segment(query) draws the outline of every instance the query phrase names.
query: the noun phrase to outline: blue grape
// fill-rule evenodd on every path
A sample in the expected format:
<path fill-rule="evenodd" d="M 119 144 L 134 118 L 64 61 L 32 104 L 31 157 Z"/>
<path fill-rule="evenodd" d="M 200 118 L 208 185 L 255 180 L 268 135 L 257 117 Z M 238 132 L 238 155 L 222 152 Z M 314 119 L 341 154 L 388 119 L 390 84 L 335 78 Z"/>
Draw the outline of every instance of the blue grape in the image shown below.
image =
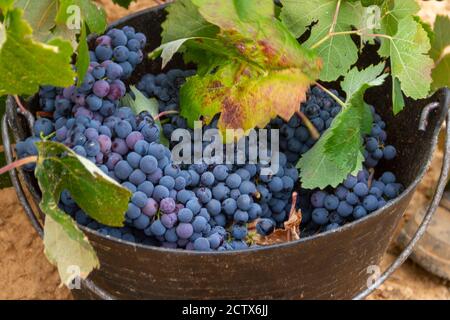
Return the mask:
<path fill-rule="evenodd" d="M 170 194 L 169 190 L 165 187 L 161 185 L 158 185 L 154 188 L 152 197 L 157 201 L 159 201 L 170 196 Z"/>
<path fill-rule="evenodd" d="M 214 166 L 213 172 L 212 170 L 214 176 L 217 181 L 225 181 L 225 180 L 228 176 L 228 168 L 224 165 L 219 165 L 215 167 Z"/>
<path fill-rule="evenodd" d="M 249 209 L 250 209 L 252 201 L 250 197 L 248 195 L 244 194 L 245 195 L 240 195 L 237 200 L 237 204 L 238 208 L 245 211 Z"/>
<path fill-rule="evenodd" d="M 256 187 L 254 183 L 250 181 L 243 181 L 239 187 L 241 194 L 254 194 L 257 192 Z"/>
<path fill-rule="evenodd" d="M 127 217 L 129 217 L 131 219 L 135 219 L 141 215 L 141 211 L 139 207 L 138 207 L 134 204 L 133 203 L 129 203 L 128 205 L 128 209 L 126 213 Z"/>
<path fill-rule="evenodd" d="M 235 213 L 233 217 L 234 221 L 238 223 L 247 223 L 249 219 L 248 213 L 245 211 L 240 210 L 238 209 Z"/>
<path fill-rule="evenodd" d="M 138 191 L 134 193 L 131 198 L 131 202 L 140 208 L 144 208 L 147 203 L 148 198 L 146 194 L 140 191 Z"/>
<path fill-rule="evenodd" d="M 125 46 L 127 43 L 128 39 L 124 32 L 122 30 L 118 29 L 111 29 L 107 34 L 111 39 L 111 43 L 114 47 L 121 46 Z"/>
<path fill-rule="evenodd" d="M 108 60 L 112 58 L 113 52 L 110 46 L 106 45 L 100 45 L 95 48 L 95 54 L 96 58 L 100 61 L 103 61 Z"/>
<path fill-rule="evenodd" d="M 155 157 L 151 156 L 148 155 L 143 157 L 140 162 L 140 169 L 145 173 L 150 174 L 154 172 L 158 169 L 158 162 Z"/>
<path fill-rule="evenodd" d="M 256 232 L 263 236 L 266 236 L 272 233 L 275 229 L 275 223 L 270 219 L 265 218 L 257 221 L 256 226 Z"/>
<path fill-rule="evenodd" d="M 120 62 L 124 62 L 128 60 L 129 53 L 130 53 L 129 49 L 125 46 L 124 45 L 120 45 L 120 46 L 115 47 L 113 51 L 113 56 L 116 61 Z"/>
<path fill-rule="evenodd" d="M 387 184 L 394 183 L 396 181 L 396 177 L 395 176 L 392 172 L 387 171 L 383 173 L 380 179 L 383 183 L 387 185 Z"/>
<path fill-rule="evenodd" d="M 188 223 L 180 223 L 176 228 L 176 232 L 178 236 L 182 239 L 188 239 L 192 236 L 193 232 L 193 228 L 192 224 Z"/>
<path fill-rule="evenodd" d="M 106 75 L 110 80 L 114 80 L 119 79 L 122 77 L 123 73 L 123 68 L 119 64 L 112 62 L 106 66 Z"/>
<path fill-rule="evenodd" d="M 339 205 L 339 201 L 338 197 L 337 197 L 333 195 L 327 195 L 324 200 L 324 207 L 328 210 L 335 210 L 337 209 Z"/>
<path fill-rule="evenodd" d="M 146 197 L 151 197 L 153 193 L 154 187 L 154 185 L 149 181 L 145 181 L 138 185 L 137 190 L 138 190 L 146 194 L 148 196 Z"/>
<path fill-rule="evenodd" d="M 353 206 L 359 203 L 359 199 L 357 195 L 356 194 L 352 192 L 348 192 L 345 199 L 347 203 Z"/>
<path fill-rule="evenodd" d="M 129 181 L 135 185 L 139 185 L 144 182 L 145 182 L 146 178 L 146 175 L 140 170 L 139 169 L 135 169 L 130 175 L 128 179 L 129 179 Z"/>
<path fill-rule="evenodd" d="M 206 205 L 206 207 L 211 216 L 215 216 L 221 213 L 221 202 L 215 199 L 211 199 Z"/>
<path fill-rule="evenodd" d="M 196 216 L 192 224 L 193 226 L 194 232 L 201 232 L 205 229 L 208 222 L 208 221 L 205 217 L 201 216 Z"/>
<path fill-rule="evenodd" d="M 229 188 L 234 189 L 239 187 L 242 181 L 242 179 L 238 174 L 234 173 L 232 174 L 230 174 L 226 179 L 226 184 Z"/>
<path fill-rule="evenodd" d="M 205 203 L 203 204 L 210 202 L 212 198 L 212 193 L 210 189 L 204 187 L 200 187 L 202 188 L 197 189 L 196 194 L 197 198 L 201 201 L 199 202 Z"/>
<path fill-rule="evenodd" d="M 359 182 L 354 186 L 353 191 L 357 196 L 362 197 L 366 196 L 369 192 L 367 184 L 363 183 L 364 182 Z"/>
<path fill-rule="evenodd" d="M 140 162 L 142 158 L 139 154 L 135 152 L 132 152 L 127 155 L 127 158 L 126 158 L 131 167 L 135 169 L 139 168 Z"/>
<path fill-rule="evenodd" d="M 339 204 L 338 208 L 336 209 L 339 215 L 343 217 L 347 217 L 351 215 L 353 211 L 353 206 L 349 204 L 349 203 L 345 201 L 341 201 Z"/>
<path fill-rule="evenodd" d="M 385 148 L 383 150 L 383 155 L 386 160 L 391 160 L 395 158 L 397 153 L 397 152 L 394 146 L 388 145 L 389 146 L 385 146 Z"/>
<path fill-rule="evenodd" d="M 119 160 L 114 168 L 114 173 L 118 178 L 122 180 L 126 180 L 132 172 L 133 170 L 131 166 L 125 161 L 124 160 Z"/>
<path fill-rule="evenodd" d="M 273 192 L 279 192 L 283 190 L 283 182 L 281 178 L 274 176 L 276 177 L 273 177 L 271 181 L 270 181 L 268 185 L 270 190 Z"/>
<path fill-rule="evenodd" d="M 44 118 L 40 118 L 35 122 L 33 130 L 36 137 L 40 137 L 41 133 L 43 136 L 47 136 L 51 134 L 54 130 L 54 126 L 53 122 L 48 119 Z"/>
<path fill-rule="evenodd" d="M 246 238 L 248 233 L 248 230 L 246 226 L 236 224 L 232 226 L 231 233 L 232 237 L 237 240 L 242 240 Z"/>
<path fill-rule="evenodd" d="M 206 186 L 210 187 L 214 185 L 215 180 L 214 176 L 212 172 L 204 172 L 201 176 L 201 183 Z"/>
<path fill-rule="evenodd" d="M 327 209 L 323 208 L 317 208 L 313 210 L 312 215 L 312 219 L 316 224 L 320 225 L 324 225 L 328 223 L 329 219 L 329 213 Z"/>
<path fill-rule="evenodd" d="M 182 208 L 178 213 L 178 219 L 180 222 L 184 222 L 187 223 L 192 221 L 194 215 L 192 211 L 188 208 Z"/>
<path fill-rule="evenodd" d="M 194 242 L 194 249 L 198 251 L 209 251 L 210 249 L 210 244 L 208 239 L 203 237 L 198 237 Z"/>
<path fill-rule="evenodd" d="M 186 208 L 189 208 L 194 214 L 198 214 L 200 211 L 202 207 L 197 198 L 192 198 L 186 202 Z"/>
<path fill-rule="evenodd" d="M 166 231 L 166 229 L 164 225 L 162 224 L 160 220 L 156 220 L 151 224 L 150 229 L 153 235 L 158 236 L 163 236 Z"/>
<path fill-rule="evenodd" d="M 355 207 L 353 212 L 353 216 L 355 219 L 359 219 L 367 215 L 367 213 L 366 209 L 362 206 L 361 207 L 360 205 Z"/>

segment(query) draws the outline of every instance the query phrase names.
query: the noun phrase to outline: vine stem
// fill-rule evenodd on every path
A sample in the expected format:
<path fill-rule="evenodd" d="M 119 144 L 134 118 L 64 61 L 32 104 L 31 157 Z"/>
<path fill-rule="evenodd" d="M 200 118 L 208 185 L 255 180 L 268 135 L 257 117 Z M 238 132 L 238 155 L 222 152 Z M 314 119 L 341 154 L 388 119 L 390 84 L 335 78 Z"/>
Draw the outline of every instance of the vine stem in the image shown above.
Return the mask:
<path fill-rule="evenodd" d="M 340 10 L 341 0 L 338 0 L 337 3 L 335 11 L 333 18 L 332 23 L 329 30 L 329 34 L 333 33 L 337 22 L 338 15 Z"/>
<path fill-rule="evenodd" d="M 338 97 L 329 90 L 320 84 L 321 83 L 316 82 L 315 84 L 329 95 L 344 109 L 347 107 L 345 103 Z"/>
<path fill-rule="evenodd" d="M 317 48 L 319 46 L 324 42 L 328 40 L 334 34 L 334 30 L 336 25 L 341 3 L 341 0 L 338 0 L 336 6 L 335 12 L 334 13 L 332 22 L 330 26 L 330 28 L 326 36 L 310 47 L 313 49 Z"/>
<path fill-rule="evenodd" d="M 27 164 L 37 162 L 38 157 L 36 156 L 28 156 L 30 157 L 23 158 L 15 161 L 1 168 L 0 169 L 0 175 L 5 173 L 9 171 Z"/>
<path fill-rule="evenodd" d="M 309 119 L 301 110 L 297 111 L 297 114 L 305 124 L 305 125 L 309 131 L 313 139 L 317 140 L 320 138 L 320 134 L 316 128 L 314 126 Z"/>
<path fill-rule="evenodd" d="M 14 97 L 15 101 L 19 108 L 22 114 L 24 114 L 28 111 L 27 110 L 24 106 L 20 100 L 20 98 L 16 95 L 14 95 Z"/>
<path fill-rule="evenodd" d="M 165 111 L 160 113 L 154 117 L 154 120 L 157 120 L 164 116 L 172 114 L 177 114 L 180 112 L 173 110 L 168 110 L 170 111 Z"/>

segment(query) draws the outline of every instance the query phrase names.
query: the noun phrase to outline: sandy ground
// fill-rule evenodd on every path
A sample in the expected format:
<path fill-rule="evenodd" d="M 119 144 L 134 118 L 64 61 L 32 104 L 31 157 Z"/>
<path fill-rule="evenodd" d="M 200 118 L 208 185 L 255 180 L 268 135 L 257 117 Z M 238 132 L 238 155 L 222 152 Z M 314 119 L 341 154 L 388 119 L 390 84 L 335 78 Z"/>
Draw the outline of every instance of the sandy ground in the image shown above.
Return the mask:
<path fill-rule="evenodd" d="M 18 201 L 14 189 L 10 188 L 0 191 L 0 299 L 72 299 L 71 293 L 65 288 L 61 287 L 58 275 L 54 267 L 48 263 L 44 255 L 42 242 L 28 221 Z M 433 276 L 409 260 L 383 285 L 368 299 L 450 299 L 450 283 Z M 440 156 L 438 155 L 429 172 L 420 187 L 410 207 L 405 215 L 406 220 L 418 208 L 426 202 L 438 173 Z M 435 13 L 450 12 L 450 1 L 439 2 L 431 1 L 423 4 L 423 8 L 420 15 L 432 23 Z M 106 5 L 110 21 L 125 15 L 128 11 L 112 4 L 110 0 L 99 0 L 98 2 Z M 130 11 L 136 11 L 164 1 L 146 0 L 140 0 L 131 6 Z M 386 266 L 395 258 L 399 251 L 394 243 L 384 258 L 383 265 Z"/>

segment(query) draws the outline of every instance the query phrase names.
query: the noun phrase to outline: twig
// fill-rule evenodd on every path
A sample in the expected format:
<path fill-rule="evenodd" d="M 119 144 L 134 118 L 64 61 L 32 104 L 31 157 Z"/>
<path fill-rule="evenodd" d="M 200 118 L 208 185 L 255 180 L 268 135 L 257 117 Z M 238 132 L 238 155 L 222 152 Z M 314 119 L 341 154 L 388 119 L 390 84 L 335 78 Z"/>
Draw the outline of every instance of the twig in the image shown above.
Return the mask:
<path fill-rule="evenodd" d="M 341 3 L 341 0 L 338 0 L 337 3 L 335 11 L 333 18 L 332 23 L 329 30 L 329 34 L 333 33 L 336 25 L 339 12 Z"/>
<path fill-rule="evenodd" d="M 36 156 L 30 156 L 25 158 L 17 160 L 1 168 L 0 169 L 0 175 L 5 173 L 11 170 L 22 166 L 30 163 L 34 163 L 37 162 L 38 157 Z"/>
<path fill-rule="evenodd" d="M 305 125 L 310 132 L 311 135 L 313 139 L 317 140 L 320 138 L 320 134 L 316 128 L 314 126 L 309 119 L 301 110 L 297 111 L 297 114 L 302 120 L 305 124 Z"/>
<path fill-rule="evenodd" d="M 51 112 L 41 111 L 37 111 L 36 114 L 37 116 L 42 117 L 52 117 L 53 115 L 53 113 Z"/>
<path fill-rule="evenodd" d="M 375 172 L 374 168 L 370 168 L 369 171 L 368 186 L 369 190 L 370 189 L 372 184 Z"/>
<path fill-rule="evenodd" d="M 321 89 L 324 91 L 334 99 L 342 108 L 346 108 L 346 104 L 338 97 L 329 90 L 320 84 L 321 83 L 316 82 L 316 85 Z"/>
<path fill-rule="evenodd" d="M 18 106 L 21 113 L 24 114 L 28 111 L 27 110 L 24 106 L 20 100 L 20 98 L 16 95 L 14 95 L 14 97 L 15 101 Z"/>
<path fill-rule="evenodd" d="M 168 110 L 170 111 L 165 111 L 160 113 L 154 117 L 154 120 L 157 120 L 164 116 L 172 114 L 177 114 L 180 112 L 173 110 Z"/>

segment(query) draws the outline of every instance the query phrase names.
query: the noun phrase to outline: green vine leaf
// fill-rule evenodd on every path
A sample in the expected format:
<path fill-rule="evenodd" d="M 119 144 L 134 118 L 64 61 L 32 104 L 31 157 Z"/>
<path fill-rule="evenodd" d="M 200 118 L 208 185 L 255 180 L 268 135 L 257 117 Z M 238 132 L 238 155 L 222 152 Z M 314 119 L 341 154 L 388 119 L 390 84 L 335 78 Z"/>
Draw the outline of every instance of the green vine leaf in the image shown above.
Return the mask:
<path fill-rule="evenodd" d="M 360 71 L 355 67 L 350 71 L 346 78 L 342 81 L 341 86 L 347 94 L 346 107 L 336 117 L 333 121 L 330 127 L 322 136 L 312 149 L 305 153 L 299 161 L 297 166 L 300 170 L 300 176 L 303 187 L 309 189 L 320 188 L 322 189 L 328 186 L 336 187 L 339 184 L 347 177 L 349 173 L 355 173 L 361 169 L 364 158 L 362 153 L 363 147 L 363 135 L 370 132 L 372 125 L 372 115 L 370 109 L 364 101 L 364 94 L 367 89 L 373 86 L 377 86 L 382 84 L 387 76 L 387 74 L 380 75 L 384 67 L 384 63 L 374 66 L 370 66 L 365 69 Z"/>
<path fill-rule="evenodd" d="M 390 54 L 392 75 L 400 81 L 401 87 L 406 96 L 416 99 L 425 98 L 429 93 L 432 80 L 431 77 L 431 70 L 433 66 L 433 60 L 427 55 L 431 47 L 427 33 L 419 23 L 415 21 L 413 17 L 407 17 L 399 21 L 397 33 L 390 38 Z M 395 111 L 400 108 L 394 106 Z"/>
<path fill-rule="evenodd" d="M 432 48 L 430 52 L 430 56 L 432 57 L 435 62 L 435 67 L 432 72 L 432 77 L 433 81 L 432 86 L 433 91 L 443 87 L 450 87 L 450 50 L 447 49 L 450 48 L 450 18 L 447 16 L 437 15 L 434 25 L 434 36 L 432 44 Z"/>
<path fill-rule="evenodd" d="M 72 17 L 70 7 L 73 6 L 77 6 L 81 15 L 82 20 L 86 23 L 88 27 L 90 32 L 100 34 L 104 32 L 107 26 L 106 15 L 105 11 L 100 7 L 90 0 L 60 0 L 60 6 L 56 18 L 56 23 L 65 25 Z"/>
<path fill-rule="evenodd" d="M 11 94 L 26 94 L 30 95 L 36 92 L 41 84 L 52 85 L 62 87 L 71 86 L 75 75 L 70 66 L 72 51 L 71 44 L 60 39 L 53 39 L 46 44 L 35 41 L 32 37 L 32 30 L 30 26 L 23 18 L 21 9 L 12 9 L 6 13 L 4 23 L 0 23 L 0 95 Z"/>
<path fill-rule="evenodd" d="M 220 29 L 216 26 L 206 21 L 200 14 L 197 7 L 193 4 L 191 0 L 178 0 L 167 7 L 168 18 L 162 23 L 162 43 L 166 43 L 185 38 L 201 37 L 214 38 L 219 33 Z"/>
<path fill-rule="evenodd" d="M 106 175 L 92 163 L 85 158 L 79 156 L 70 149 L 62 144 L 49 141 L 36 143 L 39 154 L 35 174 L 38 180 L 40 188 L 43 192 L 48 192 L 55 203 L 59 203 L 60 193 L 64 190 L 68 190 L 76 203 L 84 212 L 97 221 L 105 225 L 118 227 L 122 226 L 125 218 L 124 214 L 128 207 L 128 203 L 131 193 Z"/>
<path fill-rule="evenodd" d="M 77 50 L 77 55 L 76 68 L 78 76 L 78 84 L 80 85 L 83 81 L 86 74 L 88 70 L 90 62 L 89 49 L 87 41 L 86 26 L 84 22 L 82 25 L 81 32 L 79 38 L 79 42 Z"/>
<path fill-rule="evenodd" d="M 442 15 L 437 15 L 434 25 L 434 35 L 430 52 L 430 56 L 431 56 L 433 60 L 437 61 L 442 56 L 443 52 L 450 44 L 450 32 L 449 34 L 450 26 L 450 17 Z"/>
<path fill-rule="evenodd" d="M 397 33 L 399 21 L 407 17 L 411 17 L 417 13 L 420 10 L 420 6 L 418 5 L 416 0 L 385 0 L 381 7 L 382 11 L 382 15 L 380 33 L 388 35 L 393 36 Z M 391 51 L 390 50 L 391 42 L 385 38 L 381 38 L 381 45 L 379 51 L 378 51 L 381 56 L 388 57 Z"/>
<path fill-rule="evenodd" d="M 312 27 L 310 37 L 303 45 L 309 48 L 313 47 L 327 36 L 332 26 L 338 0 L 313 0 L 309 1 L 293 0 L 282 0 L 283 7 L 281 13 L 281 18 L 288 28 L 296 37 L 300 37 L 307 29 L 310 25 L 316 22 Z M 339 76 L 344 75 L 357 60 L 358 56 L 358 48 L 349 35 L 340 35 L 331 37 L 327 40 L 321 43 L 317 48 L 318 55 L 323 59 L 323 68 L 320 75 L 320 79 L 324 81 L 335 81 Z M 352 26 L 359 24 L 363 17 L 365 10 L 359 2 L 355 2 L 341 1 L 340 8 L 333 31 L 336 32 L 347 32 L 352 30 Z"/>
<path fill-rule="evenodd" d="M 0 1 L 0 9 L 4 12 L 6 12 L 12 8 L 14 3 L 14 0 L 2 0 L 4 1 Z"/>
<path fill-rule="evenodd" d="M 377 86 L 382 84 L 384 81 L 384 79 L 389 75 L 386 73 L 380 76 L 379 76 L 383 71 L 385 67 L 385 63 L 383 62 L 377 65 L 372 65 L 360 71 L 356 68 L 351 69 L 344 79 L 341 83 L 341 88 L 345 92 L 347 97 L 346 101 L 347 103 L 352 96 L 360 89 L 363 84 L 367 83 L 373 86 Z"/>
<path fill-rule="evenodd" d="M 149 59 L 154 59 L 160 56 L 162 59 L 162 68 L 166 68 L 165 67 L 169 61 L 172 59 L 175 54 L 185 42 L 195 39 L 202 39 L 204 38 L 196 37 L 192 37 L 188 38 L 184 38 L 165 43 L 160 46 L 149 54 Z"/>
<path fill-rule="evenodd" d="M 444 87 L 450 87 L 450 54 L 448 54 L 439 60 L 439 62 L 433 70 L 432 73 L 433 82 L 432 86 L 433 90 L 437 90 Z"/>
<path fill-rule="evenodd" d="M 123 105 L 128 105 L 133 111 L 137 115 L 145 111 L 149 112 L 150 115 L 155 118 L 159 113 L 159 105 L 158 101 L 154 98 L 148 98 L 140 91 L 134 86 L 130 86 L 130 90 L 134 96 L 134 99 L 130 94 L 126 94 L 124 98 L 122 98 Z M 168 147 L 170 143 L 162 132 L 162 126 L 160 120 L 155 120 L 155 124 L 158 126 L 160 133 L 160 143 Z"/>
<path fill-rule="evenodd" d="M 33 28 L 33 37 L 37 40 L 42 42 L 46 42 L 53 36 L 51 31 L 55 26 L 55 20 L 58 10 L 59 0 L 41 0 L 37 1 L 27 0 L 15 0 L 15 7 L 22 9 L 24 13 L 23 17 Z"/>
<path fill-rule="evenodd" d="M 79 207 L 91 217 L 100 223 L 111 226 L 123 226 L 124 214 L 127 209 L 131 193 L 106 175 L 92 163 L 88 160 L 78 155 L 62 144 L 48 141 L 36 143 L 38 151 L 38 159 L 35 171 L 35 175 L 38 181 L 42 196 L 40 208 L 46 215 L 44 231 L 44 238 L 45 252 L 51 262 L 57 266 L 61 278 L 66 285 L 71 279 L 67 267 L 76 266 L 81 271 L 81 275 L 84 279 L 93 269 L 98 267 L 99 263 L 94 250 L 86 237 L 70 216 L 63 212 L 58 206 L 62 190 L 68 190 Z"/>
<path fill-rule="evenodd" d="M 49 261 L 57 267 L 61 280 L 65 285 L 69 285 L 73 280 L 74 271 L 80 271 L 79 276 L 85 280 L 91 271 L 98 268 L 100 264 L 94 249 L 84 234 L 77 226 L 73 219 L 64 212 L 59 209 L 56 204 L 51 201 L 47 201 L 39 206 L 46 213 L 44 229 L 44 251 Z M 74 267 L 78 270 L 70 269 Z"/>

